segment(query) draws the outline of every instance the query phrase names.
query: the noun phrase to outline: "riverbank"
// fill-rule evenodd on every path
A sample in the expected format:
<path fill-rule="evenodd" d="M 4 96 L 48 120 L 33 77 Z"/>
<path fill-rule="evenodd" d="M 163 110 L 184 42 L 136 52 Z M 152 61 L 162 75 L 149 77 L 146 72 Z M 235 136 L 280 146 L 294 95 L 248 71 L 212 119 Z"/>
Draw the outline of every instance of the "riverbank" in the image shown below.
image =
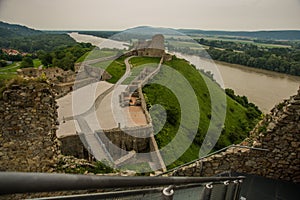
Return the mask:
<path fill-rule="evenodd" d="M 283 100 L 297 93 L 300 83 L 300 77 L 269 71 L 261 69 L 253 68 L 245 66 L 218 61 L 211 62 L 212 60 L 208 61 L 198 56 L 194 56 L 184 55 L 184 58 L 193 64 L 199 69 L 203 69 L 206 71 L 210 71 L 214 72 L 214 76 L 216 80 L 220 80 L 222 84 L 220 85 L 226 88 L 230 88 L 234 90 L 236 94 L 247 97 L 249 101 L 255 103 L 265 114 L 269 113 L 270 109 Z M 103 40 L 103 38 L 92 36 L 80 34 L 76 33 L 75 35 L 80 36 L 81 42 L 89 42 L 90 36 L 94 39 L 98 38 L 99 40 Z M 71 34 L 69 35 L 79 42 L 77 37 Z"/>
<path fill-rule="evenodd" d="M 287 78 L 291 80 L 291 81 L 295 81 L 300 83 L 300 76 L 297 76 L 286 74 L 281 73 L 268 70 L 251 67 L 242 65 L 229 63 L 221 61 L 214 60 L 214 62 L 218 65 L 224 65 L 229 67 L 238 68 L 236 69 L 241 69 L 248 72 L 261 73 L 268 76 L 274 76 L 283 78 Z"/>
<path fill-rule="evenodd" d="M 220 84 L 226 88 L 230 88 L 234 90 L 236 94 L 247 97 L 249 101 L 254 103 L 261 109 L 264 114 L 269 113 L 270 109 L 280 102 L 292 95 L 296 94 L 300 84 L 300 77 L 289 75 L 271 71 L 260 69 L 234 64 L 219 61 L 215 61 L 202 58 L 198 56 L 185 55 L 181 54 L 175 54 L 189 61 L 199 69 L 213 72 L 215 78 Z"/>

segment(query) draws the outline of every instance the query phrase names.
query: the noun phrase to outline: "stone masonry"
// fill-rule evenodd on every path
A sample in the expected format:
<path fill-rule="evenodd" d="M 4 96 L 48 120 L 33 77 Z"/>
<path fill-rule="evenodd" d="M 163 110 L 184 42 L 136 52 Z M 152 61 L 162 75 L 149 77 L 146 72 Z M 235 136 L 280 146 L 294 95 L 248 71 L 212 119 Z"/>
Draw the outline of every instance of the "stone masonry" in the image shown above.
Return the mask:
<path fill-rule="evenodd" d="M 59 153 L 59 143 L 56 137 L 56 120 L 57 116 L 56 105 L 54 94 L 49 84 L 35 80 L 20 80 L 18 81 L 14 81 L 9 87 L 5 89 L 0 98 L 0 171 L 40 172 L 52 172 L 54 166 L 57 161 Z"/>
<path fill-rule="evenodd" d="M 199 160 L 189 165 L 181 167 L 176 170 L 171 172 L 169 175 L 174 176 L 212 176 L 224 172 L 236 172 L 253 174 L 269 178 L 295 182 L 300 182 L 300 99 L 300 88 L 297 94 L 274 107 L 271 111 L 254 129 L 250 134 L 249 138 L 242 142 L 241 145 L 265 149 L 268 151 L 263 150 L 235 147 L 230 147 L 225 151 Z"/>

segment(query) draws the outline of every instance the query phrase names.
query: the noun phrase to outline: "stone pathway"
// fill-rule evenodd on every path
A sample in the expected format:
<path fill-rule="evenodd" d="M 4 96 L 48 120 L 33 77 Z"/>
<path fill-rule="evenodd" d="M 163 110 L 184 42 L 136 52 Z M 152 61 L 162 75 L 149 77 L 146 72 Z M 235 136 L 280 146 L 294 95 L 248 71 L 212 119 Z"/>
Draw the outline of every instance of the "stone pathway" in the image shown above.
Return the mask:
<path fill-rule="evenodd" d="M 134 127 L 147 124 L 145 116 L 142 109 L 135 108 L 121 107 L 118 96 L 123 92 L 127 85 L 122 85 L 123 81 L 131 74 L 131 67 L 129 60 L 133 57 L 129 57 L 125 59 L 126 70 L 124 74 L 115 85 L 96 83 L 93 85 L 88 85 L 73 92 L 79 92 L 72 95 L 68 95 L 58 100 L 60 106 L 62 106 L 61 111 L 69 116 L 62 116 L 59 111 L 59 118 L 60 124 L 63 120 L 66 123 L 59 127 L 60 136 L 67 130 L 70 132 L 75 130 L 74 125 L 76 129 L 86 147 L 96 160 L 102 160 L 104 159 L 110 162 L 114 165 L 116 164 L 112 157 L 99 137 L 94 133 L 98 130 L 104 130 L 118 127 L 119 122 L 122 127 Z M 161 162 L 156 163 L 158 158 L 151 158 L 154 156 L 149 156 L 144 161 L 149 163 L 152 169 L 156 170 L 161 168 L 160 164 L 165 168 L 164 164 Z M 126 155 L 119 159 L 117 163 L 125 162 L 124 159 L 128 157 L 129 161 L 136 154 L 130 153 L 126 157 Z M 72 104 L 74 107 L 74 100 L 79 102 L 75 103 L 76 107 L 75 112 L 72 108 Z M 90 98 L 85 98 L 88 96 L 96 93 L 96 97 Z M 72 126 L 72 128 L 65 129 L 69 126 Z M 84 100 L 84 104 L 80 103 Z"/>

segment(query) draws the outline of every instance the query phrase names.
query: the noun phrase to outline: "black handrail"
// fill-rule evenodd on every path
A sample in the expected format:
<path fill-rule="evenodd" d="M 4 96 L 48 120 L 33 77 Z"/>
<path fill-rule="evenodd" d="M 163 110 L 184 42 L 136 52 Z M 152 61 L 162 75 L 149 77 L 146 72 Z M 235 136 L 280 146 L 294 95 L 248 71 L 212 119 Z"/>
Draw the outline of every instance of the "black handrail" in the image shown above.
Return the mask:
<path fill-rule="evenodd" d="M 11 172 L 0 172 L 0 194 L 30 193 L 37 192 L 50 192 L 57 191 L 80 190 L 96 189 L 115 188 L 131 188 L 138 187 L 175 185 L 175 186 L 191 184 L 197 184 L 210 182 L 233 181 L 242 180 L 246 177 L 239 176 L 241 177 L 131 177 L 109 176 L 87 175 L 59 174 L 51 173 L 33 173 Z"/>

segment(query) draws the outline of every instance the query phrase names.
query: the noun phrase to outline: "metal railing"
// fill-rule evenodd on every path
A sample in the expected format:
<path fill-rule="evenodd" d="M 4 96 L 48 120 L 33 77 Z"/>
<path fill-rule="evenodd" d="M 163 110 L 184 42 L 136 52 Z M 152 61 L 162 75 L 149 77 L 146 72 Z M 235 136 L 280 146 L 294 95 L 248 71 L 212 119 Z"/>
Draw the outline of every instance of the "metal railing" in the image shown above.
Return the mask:
<path fill-rule="evenodd" d="M 60 191 L 70 191 L 104 189 L 112 189 L 111 192 L 88 194 L 53 197 L 48 197 L 45 199 L 112 199 L 116 198 L 121 199 L 239 199 L 239 193 L 242 181 L 246 177 L 136 177 L 103 176 L 91 175 L 51 174 L 41 173 L 1 172 L 0 173 L 0 195 L 23 193 L 49 192 Z M 123 191 L 112 191 L 117 189 Z"/>

